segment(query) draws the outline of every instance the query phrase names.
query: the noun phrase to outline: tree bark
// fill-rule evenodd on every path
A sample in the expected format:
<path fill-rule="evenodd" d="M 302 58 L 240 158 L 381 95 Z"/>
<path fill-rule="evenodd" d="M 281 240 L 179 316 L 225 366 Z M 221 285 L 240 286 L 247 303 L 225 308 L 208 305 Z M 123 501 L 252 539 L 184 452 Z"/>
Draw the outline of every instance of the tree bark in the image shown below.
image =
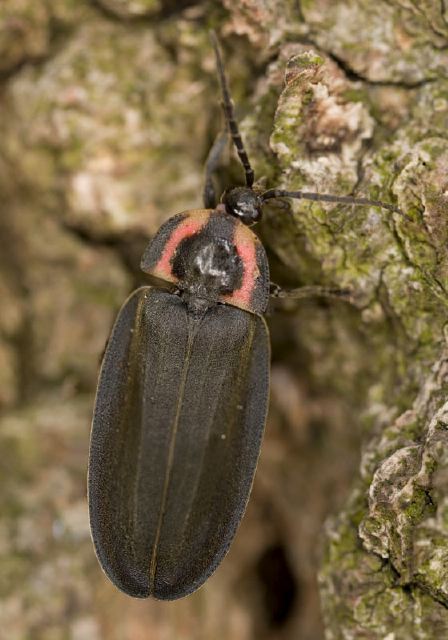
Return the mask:
<path fill-rule="evenodd" d="M 9 639 L 215 639 L 388 640 L 431 639 L 448 637 L 448 358 L 446 314 L 448 299 L 448 14 L 444 2 L 409 0 L 227 0 L 223 3 L 156 0 L 5 1 L 0 8 L 0 187 L 3 205 L 0 217 L 0 445 L 4 455 L 0 471 L 0 625 Z M 137 269 L 145 243 L 169 215 L 201 205 L 204 159 L 222 124 L 214 59 L 207 30 L 212 27 L 218 32 L 243 134 L 259 186 L 376 198 L 397 205 L 404 214 L 379 209 L 278 199 L 267 204 L 259 232 L 269 253 L 273 280 L 284 286 L 319 285 L 351 289 L 351 300 L 316 299 L 276 302 L 269 314 L 273 348 L 271 407 L 260 463 L 248 511 L 230 553 L 214 576 L 195 595 L 173 604 L 134 601 L 117 592 L 100 573 L 88 532 L 85 483 L 90 418 L 99 362 L 116 312 L 130 291 L 145 280 Z M 242 179 L 234 158 L 224 166 L 220 179 L 224 186 Z"/>

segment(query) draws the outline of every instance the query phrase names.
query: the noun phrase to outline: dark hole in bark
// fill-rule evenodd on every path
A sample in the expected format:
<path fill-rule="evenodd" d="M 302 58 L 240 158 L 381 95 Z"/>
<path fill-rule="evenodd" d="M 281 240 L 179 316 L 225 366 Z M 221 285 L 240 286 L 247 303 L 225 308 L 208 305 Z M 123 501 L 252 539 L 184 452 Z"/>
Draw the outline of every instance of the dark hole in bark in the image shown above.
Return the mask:
<path fill-rule="evenodd" d="M 267 618 L 266 622 L 270 628 L 278 628 L 284 625 L 287 621 L 291 613 L 296 601 L 298 593 L 298 586 L 284 549 L 282 545 L 278 544 L 268 548 L 259 559 L 256 568 L 256 573 L 260 581 L 262 588 L 264 603 L 263 609 Z"/>

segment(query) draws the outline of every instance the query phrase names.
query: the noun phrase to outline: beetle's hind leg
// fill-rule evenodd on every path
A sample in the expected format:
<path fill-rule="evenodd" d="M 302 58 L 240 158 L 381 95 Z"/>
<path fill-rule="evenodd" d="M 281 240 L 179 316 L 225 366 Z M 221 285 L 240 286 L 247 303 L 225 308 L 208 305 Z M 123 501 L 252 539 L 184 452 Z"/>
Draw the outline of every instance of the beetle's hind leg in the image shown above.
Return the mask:
<path fill-rule="evenodd" d="M 354 294 L 352 290 L 348 288 L 344 288 L 312 285 L 313 286 L 304 286 L 292 289 L 285 289 L 275 283 L 271 282 L 270 285 L 270 295 L 272 298 L 283 299 L 296 299 L 315 298 L 317 297 L 338 299 L 353 303 L 354 301 Z"/>
<path fill-rule="evenodd" d="M 228 140 L 228 136 L 227 131 L 222 131 L 216 138 L 211 148 L 206 161 L 205 170 L 205 181 L 203 193 L 203 200 L 205 208 L 210 209 L 215 209 L 218 203 L 213 179 L 213 175 L 220 165 L 222 156 Z"/>

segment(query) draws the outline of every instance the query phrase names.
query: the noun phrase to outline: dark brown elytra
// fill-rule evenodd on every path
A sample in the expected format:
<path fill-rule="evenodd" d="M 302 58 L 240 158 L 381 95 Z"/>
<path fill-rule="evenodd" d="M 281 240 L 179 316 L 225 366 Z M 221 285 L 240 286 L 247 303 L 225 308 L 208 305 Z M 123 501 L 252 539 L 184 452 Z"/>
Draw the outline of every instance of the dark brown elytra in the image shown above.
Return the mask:
<path fill-rule="evenodd" d="M 269 395 L 269 335 L 264 317 L 270 293 L 277 296 L 340 295 L 342 291 L 310 286 L 287 293 L 270 286 L 268 261 L 262 244 L 249 227 L 261 219 L 264 203 L 272 198 L 285 197 L 346 204 L 379 206 L 401 213 L 395 206 L 362 198 L 273 189 L 259 193 L 253 189 L 254 174 L 237 125 L 216 36 L 212 34 L 227 126 L 245 173 L 246 186 L 227 189 L 217 205 L 212 180 L 226 137 L 220 137 L 210 152 L 206 168 L 203 209 L 187 211 L 172 217 L 161 227 L 142 255 L 141 270 L 172 286 L 170 290 L 147 285 L 133 292 L 119 312 L 104 356 L 99 379 L 92 428 L 88 477 L 90 525 L 95 549 L 102 568 L 116 586 L 130 596 L 173 600 L 189 594 L 201 586 L 223 559 L 242 519 L 253 481 L 263 435 Z"/>

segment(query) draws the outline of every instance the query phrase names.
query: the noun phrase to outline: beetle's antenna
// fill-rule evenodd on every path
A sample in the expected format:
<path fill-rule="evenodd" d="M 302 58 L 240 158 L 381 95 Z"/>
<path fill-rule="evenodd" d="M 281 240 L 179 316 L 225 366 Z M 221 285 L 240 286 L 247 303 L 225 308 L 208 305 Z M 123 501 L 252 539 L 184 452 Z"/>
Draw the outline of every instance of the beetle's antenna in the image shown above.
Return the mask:
<path fill-rule="evenodd" d="M 406 217 L 403 211 L 394 205 L 377 200 L 372 200 L 365 198 L 358 198 L 350 196 L 338 196 L 327 194 L 321 194 L 312 192 L 292 191 L 288 191 L 280 189 L 271 189 L 266 191 L 260 196 L 263 201 L 274 198 L 285 197 L 323 202 L 331 202 L 345 204 L 349 204 L 365 206 L 375 206 L 383 208 L 390 211 L 398 213 Z"/>
<path fill-rule="evenodd" d="M 213 46 L 215 52 L 217 68 L 221 87 L 222 97 L 222 106 L 226 120 L 232 139 L 245 172 L 246 186 L 251 188 L 254 182 L 254 172 L 251 166 L 238 126 L 234 113 L 234 104 L 231 97 L 222 59 L 220 51 L 218 39 L 214 30 L 210 30 L 210 35 Z"/>

